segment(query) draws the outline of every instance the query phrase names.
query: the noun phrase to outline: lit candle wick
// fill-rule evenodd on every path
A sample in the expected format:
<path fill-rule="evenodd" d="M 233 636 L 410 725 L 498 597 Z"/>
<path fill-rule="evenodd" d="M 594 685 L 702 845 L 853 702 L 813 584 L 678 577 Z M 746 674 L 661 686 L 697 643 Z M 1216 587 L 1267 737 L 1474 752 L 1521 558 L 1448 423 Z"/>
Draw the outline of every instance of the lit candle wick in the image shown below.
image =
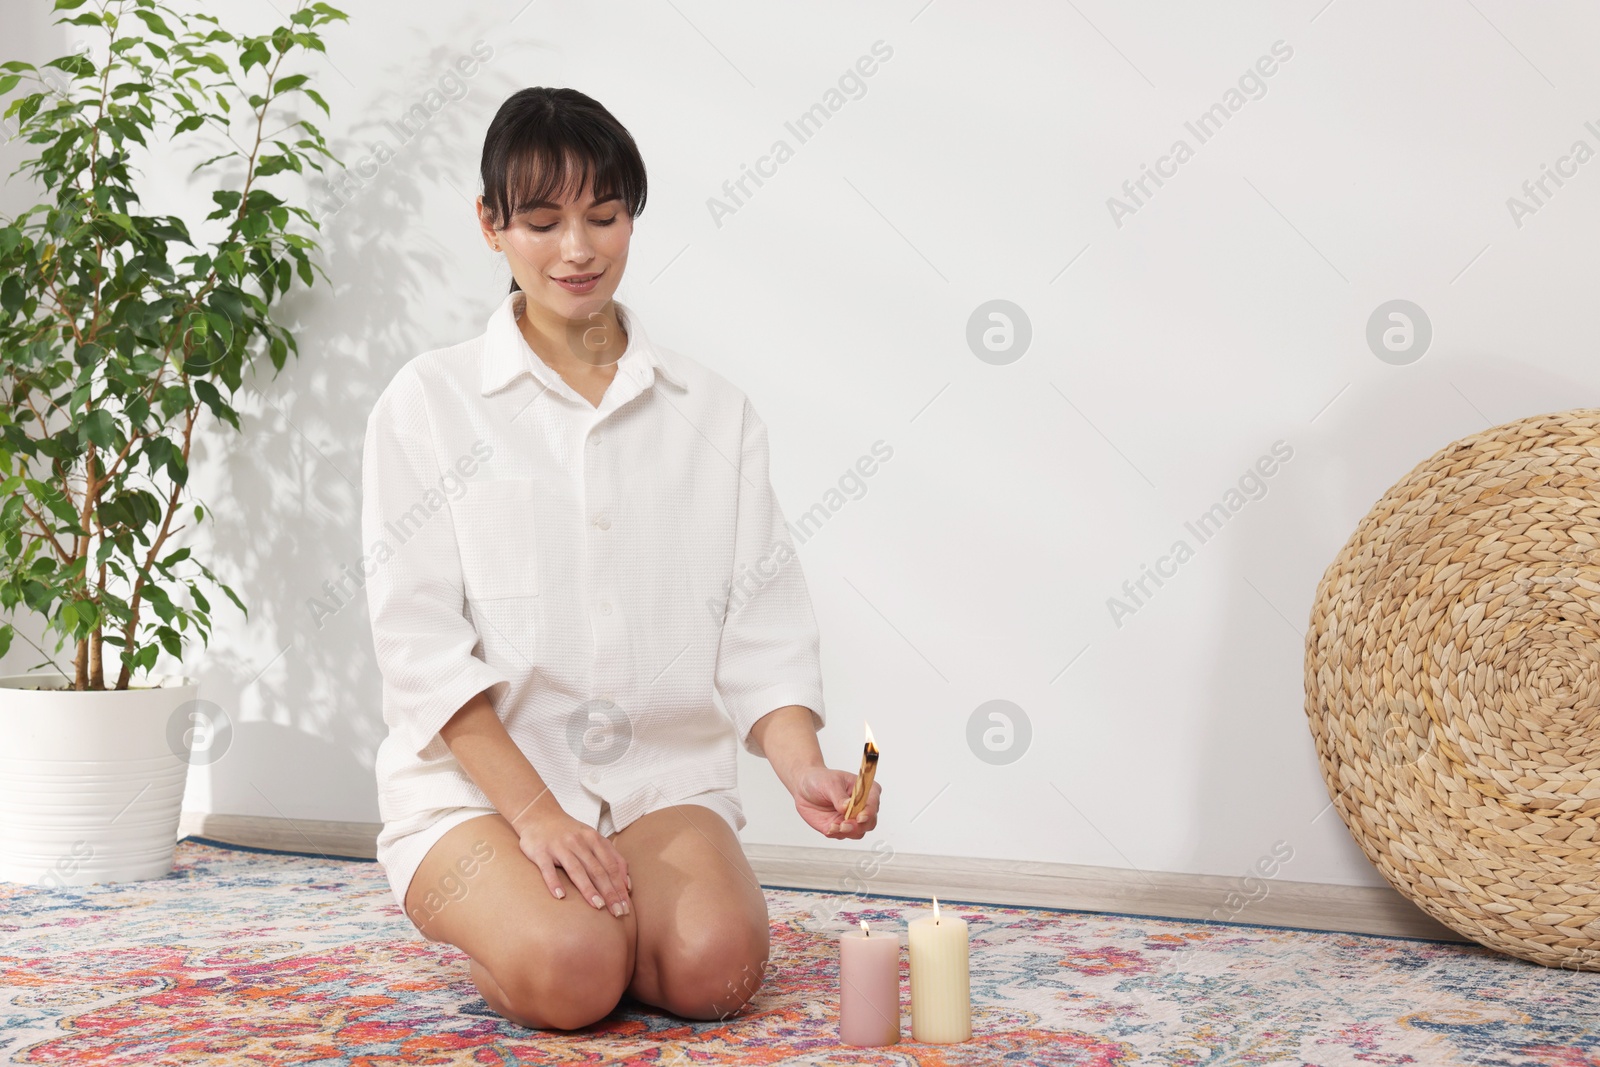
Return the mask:
<path fill-rule="evenodd" d="M 859 922 L 865 937 L 866 936 L 870 936 L 870 931 L 864 919 Z"/>
<path fill-rule="evenodd" d="M 940 921 L 939 906 L 936 895 L 933 899 L 934 920 L 937 925 Z"/>

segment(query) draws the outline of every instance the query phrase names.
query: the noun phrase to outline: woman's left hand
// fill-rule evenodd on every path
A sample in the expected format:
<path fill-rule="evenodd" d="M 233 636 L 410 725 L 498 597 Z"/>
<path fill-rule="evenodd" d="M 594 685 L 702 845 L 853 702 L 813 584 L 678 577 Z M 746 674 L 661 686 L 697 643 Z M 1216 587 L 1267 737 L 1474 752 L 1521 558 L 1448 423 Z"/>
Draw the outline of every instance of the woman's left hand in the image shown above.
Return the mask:
<path fill-rule="evenodd" d="M 863 811 L 852 822 L 843 821 L 856 778 L 854 773 L 819 766 L 805 772 L 799 780 L 794 793 L 797 810 L 805 822 L 829 838 L 842 839 L 859 839 L 876 826 L 881 788 L 877 781 L 872 784 Z"/>

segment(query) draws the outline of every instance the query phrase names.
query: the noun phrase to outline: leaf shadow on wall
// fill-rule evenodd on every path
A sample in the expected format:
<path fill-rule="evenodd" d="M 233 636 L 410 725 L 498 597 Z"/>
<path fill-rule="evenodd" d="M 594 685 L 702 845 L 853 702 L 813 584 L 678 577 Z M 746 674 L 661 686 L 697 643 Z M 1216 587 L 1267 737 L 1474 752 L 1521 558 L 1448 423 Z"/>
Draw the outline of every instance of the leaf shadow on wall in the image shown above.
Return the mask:
<path fill-rule="evenodd" d="M 494 261 L 477 236 L 473 208 L 483 133 L 502 100 L 518 87 L 491 61 L 480 64 L 457 98 L 434 90 L 473 48 L 469 30 L 460 43 L 436 44 L 418 29 L 418 44 L 372 79 L 364 107 L 332 106 L 355 120 L 329 142 L 351 172 L 336 200 L 315 180 L 323 227 L 320 260 L 333 282 L 295 291 L 275 312 L 296 333 L 301 349 L 277 376 L 264 358 L 245 380 L 245 433 L 212 433 L 198 462 L 222 471 L 207 502 L 217 504 L 208 559 L 251 609 L 248 623 L 221 595 L 212 598 L 219 625 L 205 660 L 203 694 L 230 715 L 237 730 L 232 749 L 211 768 L 211 810 L 288 817 L 376 821 L 379 817 L 371 759 L 387 731 L 381 716 L 381 677 L 374 660 L 363 582 L 375 565 L 361 541 L 361 464 L 367 416 L 398 368 L 418 354 L 475 337 L 507 288 L 509 276 L 494 282 Z M 485 258 L 462 264 L 462 247 Z M 437 72 L 433 82 L 417 81 L 418 72 Z"/>

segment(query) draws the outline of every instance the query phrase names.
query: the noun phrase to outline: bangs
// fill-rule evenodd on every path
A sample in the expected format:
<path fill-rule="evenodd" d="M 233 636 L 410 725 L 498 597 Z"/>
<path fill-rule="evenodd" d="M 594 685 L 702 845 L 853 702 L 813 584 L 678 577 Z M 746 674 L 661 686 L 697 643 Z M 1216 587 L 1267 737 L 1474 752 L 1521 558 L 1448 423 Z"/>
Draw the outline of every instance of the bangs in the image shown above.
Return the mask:
<path fill-rule="evenodd" d="M 567 152 L 557 155 L 546 146 L 538 145 L 516 153 L 508 161 L 502 205 L 504 218 L 541 206 L 548 206 L 581 195 L 594 177 L 593 197 L 597 200 L 617 194 L 615 174 L 600 175 L 604 169 L 594 160 Z"/>

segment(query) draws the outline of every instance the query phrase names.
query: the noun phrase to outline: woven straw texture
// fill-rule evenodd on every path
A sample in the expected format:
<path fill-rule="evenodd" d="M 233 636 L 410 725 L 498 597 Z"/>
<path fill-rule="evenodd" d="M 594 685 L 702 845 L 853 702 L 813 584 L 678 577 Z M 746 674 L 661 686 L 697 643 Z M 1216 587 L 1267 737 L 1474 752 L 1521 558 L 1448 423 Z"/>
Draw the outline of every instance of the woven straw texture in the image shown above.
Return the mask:
<path fill-rule="evenodd" d="M 1490 948 L 1550 966 L 1600 971 L 1600 891 L 1595 821 L 1600 814 L 1600 408 L 1534 416 L 1458 440 L 1417 466 L 1376 503 L 1326 572 L 1317 591 L 1305 653 L 1306 707 L 1322 770 L 1336 809 L 1367 856 L 1389 882 L 1435 919 Z"/>

